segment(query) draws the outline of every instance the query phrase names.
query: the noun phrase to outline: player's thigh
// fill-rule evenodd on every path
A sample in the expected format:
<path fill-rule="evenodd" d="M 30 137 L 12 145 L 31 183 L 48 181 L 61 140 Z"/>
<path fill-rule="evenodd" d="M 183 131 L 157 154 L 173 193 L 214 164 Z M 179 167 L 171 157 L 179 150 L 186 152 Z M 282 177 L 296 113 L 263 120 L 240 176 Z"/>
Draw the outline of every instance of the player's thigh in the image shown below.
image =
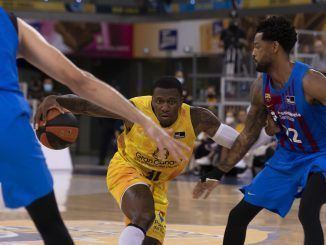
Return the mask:
<path fill-rule="evenodd" d="M 319 207 L 325 203 L 326 203 L 326 176 L 321 172 L 315 172 L 310 174 L 308 178 L 307 183 L 302 194 L 300 206 L 317 207 Z"/>
<path fill-rule="evenodd" d="M 16 207 L 25 206 L 29 204 L 37 198 L 47 194 L 52 190 L 53 185 L 51 176 L 47 167 L 43 153 L 33 130 L 29 122 L 28 115 L 23 114 L 11 121 L 11 126 L 2 131 L 0 142 L 0 179 L 2 186 L 4 198 L 7 206 L 12 207 Z"/>
<path fill-rule="evenodd" d="M 294 174 L 285 173 L 274 169 L 268 166 L 266 166 L 253 180 L 250 184 L 242 189 L 245 195 L 245 201 L 255 205 L 263 207 L 279 214 L 284 217 L 291 207 L 294 200 L 297 194 L 300 183 L 298 176 Z"/>
<path fill-rule="evenodd" d="M 140 174 L 136 167 L 133 166 L 117 154 L 116 154 L 111 161 L 107 173 L 107 185 L 108 189 L 121 208 L 122 199 L 126 191 L 134 186 L 139 185 L 144 185 L 145 187 L 150 186 L 150 181 Z"/>

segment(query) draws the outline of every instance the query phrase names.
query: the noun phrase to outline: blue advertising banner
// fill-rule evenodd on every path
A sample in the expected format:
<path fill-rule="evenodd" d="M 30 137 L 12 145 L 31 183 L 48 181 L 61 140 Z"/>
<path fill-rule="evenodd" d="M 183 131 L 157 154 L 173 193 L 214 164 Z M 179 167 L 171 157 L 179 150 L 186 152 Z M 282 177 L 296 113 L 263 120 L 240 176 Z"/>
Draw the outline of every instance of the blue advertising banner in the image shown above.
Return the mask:
<path fill-rule="evenodd" d="M 176 29 L 163 29 L 159 31 L 159 49 L 162 50 L 177 50 L 178 33 Z"/>

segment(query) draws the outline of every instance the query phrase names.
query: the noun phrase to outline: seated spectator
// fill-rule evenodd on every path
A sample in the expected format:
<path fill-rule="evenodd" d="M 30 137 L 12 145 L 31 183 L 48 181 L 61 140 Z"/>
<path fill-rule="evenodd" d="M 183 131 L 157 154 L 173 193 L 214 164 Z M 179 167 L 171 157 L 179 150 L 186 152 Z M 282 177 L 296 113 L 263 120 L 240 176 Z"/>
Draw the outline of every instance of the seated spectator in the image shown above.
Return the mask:
<path fill-rule="evenodd" d="M 212 170 L 214 168 L 214 164 L 217 160 L 219 155 L 219 150 L 220 148 L 218 144 L 216 143 L 204 133 L 202 133 L 198 135 L 198 136 L 195 149 L 194 152 L 195 167 L 194 171 L 196 175 L 197 174 L 201 175 Z"/>
<path fill-rule="evenodd" d="M 215 89 L 216 89 L 215 86 L 208 86 L 206 90 L 206 101 L 208 106 L 207 108 L 213 112 L 215 113 L 216 112 L 217 104 L 216 92 Z"/>
<path fill-rule="evenodd" d="M 235 128 L 235 119 L 233 111 L 230 110 L 226 112 L 225 123 L 229 126 Z"/>
<path fill-rule="evenodd" d="M 236 131 L 240 133 L 242 132 L 244 128 L 247 115 L 247 114 L 246 110 L 242 110 L 244 109 L 240 110 L 239 110 L 237 114 L 237 122 L 235 128 Z"/>
<path fill-rule="evenodd" d="M 322 40 L 316 39 L 314 43 L 314 51 L 316 54 L 316 55 L 312 61 L 312 67 L 317 70 L 324 74 L 326 74 L 326 53 L 324 45 Z"/>

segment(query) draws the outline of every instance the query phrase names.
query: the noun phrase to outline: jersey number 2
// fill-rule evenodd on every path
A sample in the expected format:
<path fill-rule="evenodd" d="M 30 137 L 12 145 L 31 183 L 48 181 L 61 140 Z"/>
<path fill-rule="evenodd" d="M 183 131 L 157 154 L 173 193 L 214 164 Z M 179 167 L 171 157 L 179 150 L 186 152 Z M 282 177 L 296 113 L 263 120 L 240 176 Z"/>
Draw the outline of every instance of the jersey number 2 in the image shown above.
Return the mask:
<path fill-rule="evenodd" d="M 287 136 L 290 141 L 296 143 L 301 144 L 302 142 L 298 137 L 298 133 L 296 129 L 290 128 L 286 128 L 283 124 L 284 129 L 286 130 L 286 134 Z M 291 139 L 290 134 L 291 133 L 293 133 L 293 137 Z"/>

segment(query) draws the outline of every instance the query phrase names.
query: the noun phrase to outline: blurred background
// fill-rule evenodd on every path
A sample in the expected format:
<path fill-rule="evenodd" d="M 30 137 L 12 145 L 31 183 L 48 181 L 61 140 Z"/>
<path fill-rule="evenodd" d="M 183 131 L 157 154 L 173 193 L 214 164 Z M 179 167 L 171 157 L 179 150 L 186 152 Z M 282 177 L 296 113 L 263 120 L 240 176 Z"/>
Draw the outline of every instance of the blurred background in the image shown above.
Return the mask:
<path fill-rule="evenodd" d="M 252 43 L 256 25 L 260 19 L 273 14 L 286 16 L 293 21 L 298 33 L 298 41 L 291 55 L 292 59 L 296 59 L 306 62 L 321 72 L 326 73 L 326 0 L 150 0 L 81 0 L 69 1 L 43 0 L 18 0 L 12 1 L 0 0 L 0 5 L 10 12 L 25 20 L 38 30 L 48 41 L 59 49 L 81 68 L 86 70 L 115 87 L 128 98 L 149 94 L 154 80 L 165 75 L 176 76 L 183 85 L 185 103 L 207 107 L 226 123 L 234 127 L 240 132 L 243 128 L 249 102 L 249 93 L 250 85 L 257 76 L 251 55 Z M 109 119 L 102 119 L 79 116 L 80 132 L 78 141 L 70 149 L 73 164 L 72 169 L 77 173 L 86 173 L 105 174 L 107 165 L 116 149 L 116 138 L 122 129 L 122 122 Z M 71 93 L 68 89 L 25 62 L 19 59 L 20 85 L 34 112 L 41 99 L 50 94 L 62 94 Z M 225 152 L 205 135 L 199 135 L 193 159 L 185 173 L 189 176 L 195 176 L 213 167 Z M 272 155 L 275 141 L 262 132 L 261 136 L 266 142 L 265 146 L 253 151 L 242 161 L 237 166 L 231 175 L 241 179 L 244 175 L 251 179 L 262 168 L 267 157 Z"/>

